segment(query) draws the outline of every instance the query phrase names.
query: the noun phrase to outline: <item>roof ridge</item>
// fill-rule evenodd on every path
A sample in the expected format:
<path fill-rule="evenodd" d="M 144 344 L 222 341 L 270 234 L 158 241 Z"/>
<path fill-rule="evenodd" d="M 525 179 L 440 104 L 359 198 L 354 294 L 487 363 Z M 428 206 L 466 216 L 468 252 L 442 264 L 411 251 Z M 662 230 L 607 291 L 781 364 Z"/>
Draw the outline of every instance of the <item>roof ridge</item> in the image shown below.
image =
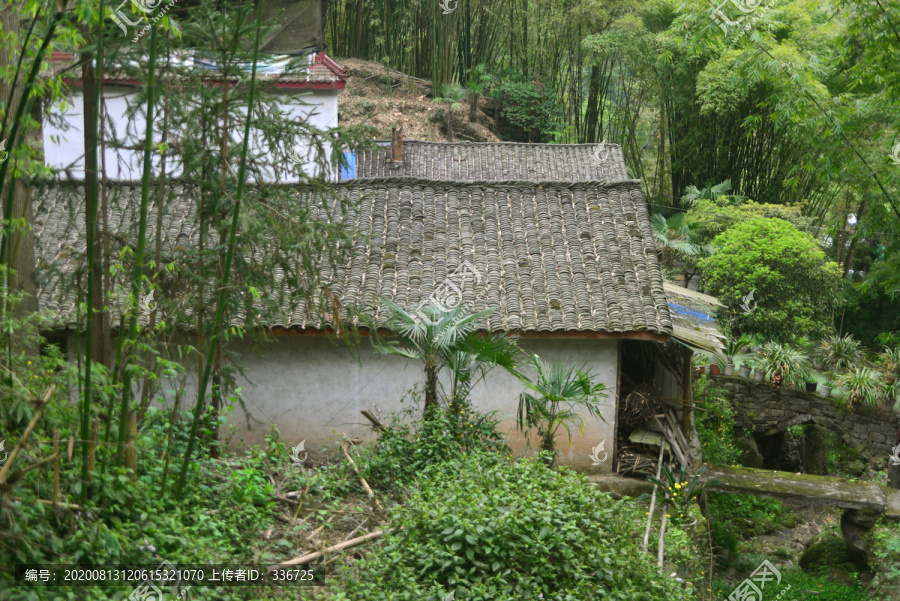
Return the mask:
<path fill-rule="evenodd" d="M 470 141 L 460 142 L 446 142 L 426 140 L 404 139 L 404 144 L 412 143 L 421 144 L 455 146 L 476 146 L 497 145 L 520 146 L 549 147 L 557 148 L 560 147 L 581 147 L 603 145 L 622 148 L 620 144 L 607 142 L 577 143 L 558 144 L 554 143 L 530 143 L 503 141 L 496 141 L 474 142 Z M 390 139 L 375 139 L 374 142 L 384 142 L 391 143 Z"/>
<path fill-rule="evenodd" d="M 336 182 L 335 185 L 348 186 L 359 184 L 415 184 L 445 187 L 478 187 L 491 186 L 514 187 L 579 187 L 598 186 L 606 188 L 628 185 L 640 185 L 641 179 L 563 181 L 551 180 L 470 180 L 463 181 L 453 180 L 439 180 L 410 176 L 398 176 L 394 177 L 377 177 L 355 178 Z"/>

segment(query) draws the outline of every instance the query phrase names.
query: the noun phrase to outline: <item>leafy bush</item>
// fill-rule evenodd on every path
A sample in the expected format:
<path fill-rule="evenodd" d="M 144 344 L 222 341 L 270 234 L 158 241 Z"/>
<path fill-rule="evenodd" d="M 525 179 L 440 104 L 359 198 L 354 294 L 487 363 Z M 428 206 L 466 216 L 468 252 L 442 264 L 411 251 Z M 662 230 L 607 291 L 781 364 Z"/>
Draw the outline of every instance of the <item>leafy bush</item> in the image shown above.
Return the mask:
<path fill-rule="evenodd" d="M 815 336 L 831 329 L 832 310 L 837 301 L 841 277 L 838 265 L 826 259 L 825 254 L 812 237 L 800 231 L 788 222 L 778 219 L 755 218 L 730 227 L 712 242 L 718 249 L 714 255 L 700 261 L 706 289 L 726 306 L 718 317 L 737 332 L 763 334 L 767 339 L 785 342 L 798 333 Z M 755 306 L 748 312 L 741 307 L 743 300 L 750 292 L 755 292 Z"/>
<path fill-rule="evenodd" d="M 621 601 L 663 599 L 675 601 L 690 599 L 692 590 L 681 588 L 672 578 L 659 574 L 652 557 L 640 551 L 644 510 L 612 499 L 569 470 L 549 470 L 538 458 L 509 464 L 496 454 L 471 454 L 466 461 L 431 466 L 422 473 L 408 501 L 393 514 L 393 530 L 357 564 L 345 567 L 338 577 L 344 588 L 333 597 L 337 600 L 376 600 L 380 601 L 441 599 L 454 590 L 458 598 L 474 601 L 617 599 Z"/>
<path fill-rule="evenodd" d="M 437 410 L 431 418 L 418 423 L 416 431 L 397 418 L 392 425 L 382 432 L 376 445 L 361 454 L 358 460 L 365 471 L 365 476 L 374 486 L 401 488 L 410 483 L 428 466 L 447 461 L 458 460 L 471 451 L 493 452 L 506 456 L 510 455 L 505 436 L 496 429 L 498 421 L 493 414 L 484 415 L 469 411 L 457 417 L 450 409 L 441 408 Z"/>
<path fill-rule="evenodd" d="M 501 85 L 498 90 L 502 100 L 502 107 L 501 116 L 510 124 L 520 128 L 526 133 L 528 142 L 550 142 L 551 133 L 562 120 L 556 95 L 552 89 L 539 82 L 509 82 Z"/>
<path fill-rule="evenodd" d="M 844 390 L 846 394 L 846 399 L 854 406 L 865 405 L 878 406 L 883 392 L 883 376 L 875 370 L 864 366 L 855 368 L 848 373 L 839 375 L 835 380 L 834 385 Z"/>
<path fill-rule="evenodd" d="M 764 345 L 758 360 L 755 362 L 756 368 L 765 372 L 766 378 L 776 385 L 786 384 L 790 387 L 800 387 L 812 378 L 812 366 L 808 357 L 802 350 L 793 348 L 788 345 L 775 342 L 771 342 Z"/>
<path fill-rule="evenodd" d="M 842 336 L 833 335 L 828 337 L 821 341 L 817 352 L 819 357 L 826 365 L 827 369 L 835 371 L 845 371 L 858 364 L 864 359 L 864 350 L 861 346 L 860 342 L 854 339 L 852 335 L 846 334 Z"/>
<path fill-rule="evenodd" d="M 710 463 L 728 465 L 736 465 L 740 456 L 740 451 L 735 445 L 736 434 L 735 430 L 734 411 L 724 390 L 717 386 L 704 375 L 694 382 L 694 396 L 699 408 L 705 410 L 695 413 L 695 422 L 705 461 Z"/>
<path fill-rule="evenodd" d="M 719 196 L 716 200 L 700 197 L 691 202 L 691 208 L 686 214 L 687 220 L 694 228 L 702 244 L 709 244 L 715 238 L 731 227 L 752 218 L 760 217 L 780 219 L 790 223 L 797 229 L 806 232 L 811 228 L 812 220 L 802 215 L 802 207 L 774 204 L 766 204 L 749 201 L 738 204 L 733 203 L 727 196 Z"/>
<path fill-rule="evenodd" d="M 552 467 L 556 452 L 555 439 L 558 431 L 561 427 L 567 432 L 570 445 L 572 440 L 570 424 L 574 423 L 581 432 L 584 427 L 584 421 L 577 409 L 582 408 L 591 415 L 603 418 L 599 404 L 602 397 L 607 397 L 605 384 L 593 381 L 595 377 L 588 368 L 577 369 L 573 366 L 567 367 L 561 363 L 547 364 L 536 354 L 531 356 L 531 363 L 535 370 L 537 377 L 531 378 L 524 374 L 520 374 L 520 380 L 529 392 L 520 393 L 516 422 L 520 432 L 527 428 L 536 428 L 540 442 L 540 449 L 551 453 L 549 463 Z"/>

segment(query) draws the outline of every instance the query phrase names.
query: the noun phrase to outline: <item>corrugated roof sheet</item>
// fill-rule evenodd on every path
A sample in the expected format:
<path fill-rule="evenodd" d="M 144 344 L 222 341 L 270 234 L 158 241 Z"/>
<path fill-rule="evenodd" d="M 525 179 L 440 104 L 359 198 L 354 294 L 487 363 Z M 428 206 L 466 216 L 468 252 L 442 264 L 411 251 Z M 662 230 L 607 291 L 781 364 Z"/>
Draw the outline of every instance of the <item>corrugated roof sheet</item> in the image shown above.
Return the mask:
<path fill-rule="evenodd" d="M 348 227 L 359 230 L 347 262 L 334 273 L 323 265 L 323 276 L 345 307 L 353 307 L 383 324 L 388 314 L 381 301 L 383 296 L 412 309 L 444 283 L 449 273 L 468 263 L 479 273 L 480 282 L 471 277 L 457 282 L 462 299 L 476 309 L 497 308 L 486 325 L 489 329 L 540 332 L 633 332 L 672 333 L 672 322 L 646 208 L 638 180 L 611 183 L 447 182 L 396 178 L 392 179 L 357 179 L 335 185 L 337 191 L 358 204 L 344 219 Z M 75 306 L 74 273 L 83 262 L 84 187 L 76 188 L 75 196 L 63 194 L 59 184 L 37 191 L 35 229 L 39 270 L 39 305 L 42 313 L 55 315 L 60 325 L 73 323 Z M 162 240 L 166 260 L 188 259 L 198 242 L 195 202 L 180 191 L 164 210 Z M 110 228 L 121 241 L 134 243 L 140 183 L 120 183 L 109 186 Z M 302 302 L 266 319 L 270 326 L 314 328 L 322 322 Z M 151 207 L 148 238 L 155 238 L 156 207 Z M 307 194 L 306 189 L 295 186 L 298 194 Z M 277 289 L 260 292 L 276 296 Z"/>

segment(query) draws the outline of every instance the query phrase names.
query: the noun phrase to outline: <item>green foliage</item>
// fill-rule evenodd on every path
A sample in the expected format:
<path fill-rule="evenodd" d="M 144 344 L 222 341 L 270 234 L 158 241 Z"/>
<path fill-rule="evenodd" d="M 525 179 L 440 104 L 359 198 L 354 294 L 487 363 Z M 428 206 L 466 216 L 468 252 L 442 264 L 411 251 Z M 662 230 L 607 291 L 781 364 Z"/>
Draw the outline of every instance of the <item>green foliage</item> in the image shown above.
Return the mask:
<path fill-rule="evenodd" d="M 448 311 L 433 301 L 412 312 L 407 311 L 389 299 L 383 299 L 391 313 L 385 327 L 397 333 L 397 340 L 374 340 L 375 347 L 380 353 L 396 355 L 422 362 L 425 372 L 425 415 L 430 415 L 439 405 L 438 394 L 444 390 L 439 376 L 443 370 L 449 371 L 451 382 L 450 395 L 444 394 L 454 412 L 459 413 L 468 408 L 468 397 L 471 390 L 493 367 L 500 366 L 515 374 L 519 352 L 514 338 L 506 334 L 477 334 L 481 320 L 492 313 L 493 309 L 470 314 L 462 303 Z"/>
<path fill-rule="evenodd" d="M 735 446 L 736 434 L 733 408 L 725 391 L 705 375 L 694 381 L 694 398 L 698 407 L 704 410 L 696 413 L 695 418 L 696 427 L 703 451 L 704 460 L 709 463 L 725 465 L 736 465 L 740 455 L 739 449 Z"/>
<path fill-rule="evenodd" d="M 700 241 L 705 244 L 709 244 L 718 236 L 733 226 L 757 217 L 779 219 L 789 222 L 799 230 L 806 232 L 812 230 L 812 220 L 802 214 L 802 206 L 792 205 L 763 204 L 752 201 L 747 201 L 741 204 L 735 204 L 726 198 L 711 199 L 702 196 L 693 202 L 686 214 L 686 220 L 695 230 Z"/>
<path fill-rule="evenodd" d="M 669 465 L 664 463 L 661 467 L 662 478 L 658 478 L 648 475 L 647 479 L 657 485 L 662 495 L 662 502 L 668 506 L 666 510 L 674 525 L 679 526 L 684 526 L 693 521 L 692 510 L 694 499 L 703 494 L 708 483 L 702 481 L 702 476 L 706 469 L 705 465 L 693 474 L 689 474 L 687 466 L 683 464 L 677 475 L 673 473 Z"/>
<path fill-rule="evenodd" d="M 859 341 L 854 339 L 852 335 L 846 334 L 842 336 L 834 335 L 827 337 L 820 342 L 817 353 L 819 357 L 830 371 L 845 371 L 859 364 L 864 358 L 864 350 Z"/>
<path fill-rule="evenodd" d="M 425 468 L 438 463 L 456 461 L 463 462 L 467 452 L 496 453 L 505 457 L 510 455 L 505 436 L 495 428 L 499 421 L 493 414 L 485 415 L 468 411 L 458 416 L 447 409 L 438 409 L 431 418 L 417 423 L 415 431 L 397 415 L 391 425 L 380 434 L 377 444 L 369 450 L 361 452 L 357 461 L 362 467 L 368 480 L 378 487 L 402 488 L 414 481 Z"/>
<path fill-rule="evenodd" d="M 878 406 L 884 393 L 884 382 L 882 374 L 875 370 L 865 366 L 856 366 L 846 373 L 840 374 L 834 381 L 835 386 L 843 390 L 847 400 L 854 406 L 864 405 Z"/>
<path fill-rule="evenodd" d="M 680 199 L 683 206 L 691 207 L 699 200 L 719 201 L 720 198 L 733 205 L 738 205 L 746 199 L 741 196 L 730 196 L 729 193 L 732 189 L 731 180 L 729 179 L 717 185 L 707 187 L 702 190 L 693 185 L 689 185 L 685 188 L 685 192 Z"/>
<path fill-rule="evenodd" d="M 516 82 L 510 81 L 502 84 L 497 91 L 501 99 L 502 105 L 501 115 L 508 123 L 521 129 L 525 133 L 527 142 L 548 142 L 552 132 L 556 129 L 562 116 L 559 111 L 554 92 L 546 86 L 538 82 Z"/>
<path fill-rule="evenodd" d="M 867 540 L 870 544 L 868 559 L 873 570 L 884 575 L 887 580 L 895 584 L 900 583 L 900 525 L 882 520 L 867 535 Z"/>
<path fill-rule="evenodd" d="M 758 333 L 772 340 L 786 341 L 798 333 L 814 336 L 829 330 L 839 288 L 840 273 L 836 264 L 827 260 L 824 253 L 810 236 L 799 231 L 792 224 L 779 219 L 755 218 L 733 226 L 715 239 L 716 253 L 700 262 L 706 289 L 727 307 L 718 316 L 733 330 L 746 333 Z M 755 292 L 755 307 L 748 314 L 740 307 L 749 292 Z"/>
<path fill-rule="evenodd" d="M 471 454 L 465 461 L 431 466 L 423 472 L 407 502 L 392 515 L 393 530 L 358 563 L 343 565 L 336 577 L 343 590 L 335 594 L 334 601 L 442 599 L 455 590 L 456 598 L 477 601 L 507 601 L 542 598 L 547 601 L 593 599 L 648 600 L 652 599 L 688 600 L 692 594 L 666 575 L 660 575 L 652 558 L 641 552 L 639 544 L 643 523 L 643 510 L 598 492 L 586 479 L 567 470 L 550 470 L 538 459 L 508 464 L 497 455 Z"/>
<path fill-rule="evenodd" d="M 755 364 L 756 369 L 764 371 L 767 379 L 776 385 L 785 384 L 789 387 L 801 387 L 812 378 L 812 366 L 809 357 L 801 350 L 786 344 L 770 342 L 764 345 Z"/>
<path fill-rule="evenodd" d="M 738 337 L 732 335 L 728 337 L 725 343 L 725 355 L 730 362 L 733 362 L 734 357 L 740 353 L 751 344 L 752 340 L 748 335 L 743 334 Z"/>
<path fill-rule="evenodd" d="M 808 574 L 796 568 L 790 569 L 781 569 L 782 580 L 779 586 L 773 589 L 771 597 L 786 600 L 797 601 L 813 599 L 817 601 L 871 601 L 875 599 L 868 590 L 859 583 L 858 574 L 851 574 L 853 581 L 849 584 L 838 581 L 828 575 L 816 575 Z M 727 583 L 723 580 L 715 579 L 713 585 L 714 599 L 727 599 L 728 595 L 734 590 L 736 583 Z M 770 558 L 759 556 L 758 561 L 739 573 L 743 577 L 748 577 L 761 560 Z M 788 592 L 779 597 L 784 590 Z"/>
<path fill-rule="evenodd" d="M 535 371 L 535 378 L 520 373 L 520 380 L 529 392 L 520 393 L 516 420 L 517 426 L 521 432 L 528 428 L 537 429 L 541 450 L 552 453 L 550 462 L 551 466 L 556 453 L 555 438 L 560 426 L 566 431 L 571 446 L 572 435 L 570 424 L 575 424 L 581 432 L 584 427 L 584 419 L 578 411 L 584 409 L 589 415 L 603 418 L 601 412 L 600 399 L 607 397 L 605 384 L 601 382 L 594 382 L 595 377 L 590 369 L 570 367 L 558 362 L 549 365 L 536 355 L 531 355 L 530 362 Z"/>

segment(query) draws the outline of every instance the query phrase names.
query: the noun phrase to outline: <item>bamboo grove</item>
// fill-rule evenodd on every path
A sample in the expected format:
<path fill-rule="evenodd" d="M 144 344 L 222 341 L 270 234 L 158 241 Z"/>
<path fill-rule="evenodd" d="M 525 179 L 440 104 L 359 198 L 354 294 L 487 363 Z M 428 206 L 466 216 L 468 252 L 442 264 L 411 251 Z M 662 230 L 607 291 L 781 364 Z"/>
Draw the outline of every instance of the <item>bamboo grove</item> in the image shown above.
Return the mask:
<path fill-rule="evenodd" d="M 342 165 L 345 149 L 356 148 L 372 135 L 367 129 L 323 132 L 306 120 L 288 113 L 269 83 L 258 78 L 259 42 L 275 24 L 263 21 L 261 5 L 197 2 L 173 19 L 163 18 L 136 44 L 109 19 L 103 2 L 94 13 L 89 2 L 70 7 L 47 2 L 29 4 L 20 17 L 9 3 L 4 6 L 4 32 L 23 32 L 12 36 L 2 69 L 8 80 L 2 135 L 11 158 L 0 165 L 0 189 L 5 190 L 3 244 L 3 394 L 0 409 L 6 430 L 17 437 L 29 424 L 44 436 L 39 420 L 45 410 L 76 433 L 80 467 L 70 492 L 89 496 L 98 476 L 125 473 L 129 424 L 144 420 L 156 400 L 171 413 L 165 467 L 158 479 L 159 501 L 184 496 L 197 452 L 216 454 L 220 415 L 243 405 L 235 381 L 241 362 L 224 350 L 235 337 L 264 339 L 268 323 L 290 314 L 299 305 L 332 307 L 323 274 L 345 257 L 351 234 L 339 224 L 350 203 L 326 184 L 326 176 Z M 56 173 L 43 166 L 39 122 L 73 101 L 72 71 L 82 87 L 85 179 L 66 171 Z M 78 227 L 85 253 L 64 265 L 36 265 L 31 230 L 48 195 Z M 129 131 L 124 135 L 115 126 L 108 110 L 110 75 L 138 80 L 142 86 L 128 103 Z M 72 307 L 71 315 L 36 314 L 34 292 L 18 282 L 55 282 L 56 294 Z M 192 220 L 193 244 L 175 244 L 166 230 L 183 219 Z M 78 63 L 61 70 L 49 64 L 50 51 L 77 51 Z M 139 182 L 117 182 L 117 173 L 131 158 L 138 157 Z M 182 59 L 194 52 L 220 66 L 213 76 Z M 189 435 L 174 436 L 175 426 L 187 409 L 191 411 Z M 262 185 L 265 178 L 299 175 L 299 183 Z M 62 408 L 67 399 L 77 401 L 77 419 Z M 2 480 L 4 490 L 17 480 L 15 470 Z M 308 164 L 295 165 L 298 152 L 313 157 Z M 84 333 L 67 346 L 65 332 Z M 61 332 L 45 341 L 38 332 Z"/>

